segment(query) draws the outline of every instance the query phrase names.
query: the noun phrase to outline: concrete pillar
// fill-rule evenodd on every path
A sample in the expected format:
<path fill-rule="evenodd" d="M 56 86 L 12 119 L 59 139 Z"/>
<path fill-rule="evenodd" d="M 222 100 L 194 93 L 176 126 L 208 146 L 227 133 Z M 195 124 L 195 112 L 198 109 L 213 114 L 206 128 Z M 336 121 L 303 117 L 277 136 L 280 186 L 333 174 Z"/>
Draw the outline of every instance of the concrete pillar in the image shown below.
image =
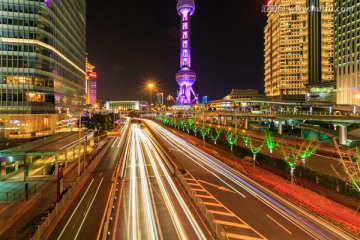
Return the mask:
<path fill-rule="evenodd" d="M 67 154 L 68 150 L 66 150 L 64 154 L 65 162 L 65 169 L 67 167 L 68 161 Z"/>
<path fill-rule="evenodd" d="M 84 141 L 84 150 L 83 163 L 83 167 L 85 170 L 85 166 L 87 151 L 87 143 L 88 142 Z"/>
<path fill-rule="evenodd" d="M 283 129 L 282 120 L 280 120 L 278 124 L 278 134 L 282 135 L 283 131 Z"/>
<path fill-rule="evenodd" d="M 29 175 L 29 169 L 30 165 L 32 162 L 32 157 L 30 156 L 26 156 L 28 155 L 24 156 L 24 181 L 26 181 L 26 180 Z"/>
<path fill-rule="evenodd" d="M 346 145 L 347 141 L 347 126 L 339 125 L 339 144 Z"/>
<path fill-rule="evenodd" d="M 309 110 L 311 115 L 313 112 L 313 107 L 311 106 Z"/>
<path fill-rule="evenodd" d="M 6 162 L 1 162 L 0 167 L 0 182 L 4 181 L 5 179 L 6 181 Z"/>
<path fill-rule="evenodd" d="M 90 147 L 93 147 L 94 145 L 94 138 L 91 138 L 90 141 Z"/>
<path fill-rule="evenodd" d="M 57 177 L 58 173 L 59 166 L 58 159 L 58 154 L 56 154 L 55 157 L 55 174 Z"/>
<path fill-rule="evenodd" d="M 248 118 L 245 118 L 244 123 L 244 129 L 248 129 L 249 127 L 249 122 Z"/>
<path fill-rule="evenodd" d="M 19 162 L 17 161 L 14 162 L 15 166 L 15 171 L 18 171 L 19 167 Z"/>

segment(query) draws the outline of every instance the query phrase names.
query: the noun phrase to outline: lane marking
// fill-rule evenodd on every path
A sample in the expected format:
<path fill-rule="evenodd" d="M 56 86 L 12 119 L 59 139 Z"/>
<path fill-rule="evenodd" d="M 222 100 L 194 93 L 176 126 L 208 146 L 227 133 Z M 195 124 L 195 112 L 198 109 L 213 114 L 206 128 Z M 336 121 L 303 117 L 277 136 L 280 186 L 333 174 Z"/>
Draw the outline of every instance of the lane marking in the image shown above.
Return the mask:
<path fill-rule="evenodd" d="M 197 181 L 213 187 L 217 188 L 217 189 L 229 192 L 235 193 L 235 192 L 223 186 L 216 185 L 202 180 L 199 180 Z"/>
<path fill-rule="evenodd" d="M 284 230 L 290 234 L 291 236 L 292 234 L 288 229 L 283 226 L 278 222 L 270 216 L 267 214 L 266 216 L 269 218 Z"/>
<path fill-rule="evenodd" d="M 104 178 L 102 178 L 98 187 L 88 208 L 86 212 L 85 216 L 84 216 L 79 228 L 78 229 L 77 233 L 74 239 L 76 240 L 78 237 L 80 230 L 81 230 L 85 220 L 89 212 L 89 210 L 90 210 L 97 195 L 99 190 Z M 106 212 L 106 209 L 105 210 Z"/>
<path fill-rule="evenodd" d="M 200 198 L 204 198 L 217 200 L 212 196 L 208 195 L 204 195 L 196 194 L 194 195 Z"/>
<path fill-rule="evenodd" d="M 225 235 L 229 238 L 239 239 L 254 240 L 263 240 L 263 238 L 251 237 L 244 235 L 235 234 L 229 233 L 225 233 Z M 222 234 L 224 234 L 223 232 Z"/>
<path fill-rule="evenodd" d="M 212 210 L 208 210 L 210 213 L 218 215 L 229 216 L 233 216 L 231 217 L 237 216 L 235 214 L 227 212 L 224 212 Z"/>
<path fill-rule="evenodd" d="M 249 225 L 245 224 L 240 224 L 232 222 L 225 221 L 219 220 L 215 220 L 215 223 L 219 224 L 224 225 L 235 227 L 250 229 L 252 229 Z"/>
<path fill-rule="evenodd" d="M 81 204 L 88 191 L 93 183 L 94 179 L 92 179 L 92 180 L 83 196 L 82 197 L 80 201 L 75 209 L 67 222 L 62 231 L 57 239 L 59 240 L 62 236 L 65 230 L 73 217 L 78 208 Z"/>
<path fill-rule="evenodd" d="M 201 202 L 205 205 L 212 206 L 221 207 L 224 205 L 217 203 L 205 202 Z"/>

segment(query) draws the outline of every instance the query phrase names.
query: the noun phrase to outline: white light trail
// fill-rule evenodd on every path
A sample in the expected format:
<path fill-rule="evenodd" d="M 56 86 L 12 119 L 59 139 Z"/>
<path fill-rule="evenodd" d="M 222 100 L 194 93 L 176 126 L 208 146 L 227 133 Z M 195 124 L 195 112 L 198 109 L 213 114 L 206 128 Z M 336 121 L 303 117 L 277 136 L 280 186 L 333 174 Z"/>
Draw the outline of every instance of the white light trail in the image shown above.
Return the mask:
<path fill-rule="evenodd" d="M 169 195 L 166 190 L 165 186 L 157 169 L 155 159 L 160 167 L 166 179 L 182 208 L 188 219 L 199 239 L 207 239 L 203 232 L 201 228 L 198 224 L 195 218 L 188 207 L 173 181 L 164 164 L 160 159 L 163 158 L 157 153 L 162 152 L 157 146 L 152 139 L 143 132 L 140 132 L 139 135 L 143 137 L 148 153 L 151 162 L 158 182 L 161 187 L 162 193 L 167 204 L 170 208 L 169 210 L 172 215 L 172 218 L 175 223 L 177 230 L 181 237 L 181 239 L 187 239 L 186 234 L 183 228 L 179 218 L 176 213 Z M 156 157 L 152 157 L 151 151 Z M 153 150 L 157 148 L 157 151 Z"/>

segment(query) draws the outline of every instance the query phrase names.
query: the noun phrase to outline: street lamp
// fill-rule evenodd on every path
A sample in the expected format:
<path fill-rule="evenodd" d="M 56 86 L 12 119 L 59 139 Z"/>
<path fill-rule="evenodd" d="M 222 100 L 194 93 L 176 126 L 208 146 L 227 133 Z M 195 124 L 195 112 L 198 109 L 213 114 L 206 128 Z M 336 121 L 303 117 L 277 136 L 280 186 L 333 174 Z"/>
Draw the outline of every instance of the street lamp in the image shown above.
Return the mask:
<path fill-rule="evenodd" d="M 79 126 L 78 141 L 79 150 L 78 157 L 78 177 L 80 177 L 81 171 L 81 165 L 80 167 L 81 159 L 81 145 L 80 141 L 81 137 L 81 121 L 83 110 L 81 110 L 79 117 Z M 84 150 L 84 155 L 85 153 L 85 148 Z M 85 165 L 85 162 L 84 163 Z"/>
<path fill-rule="evenodd" d="M 151 107 L 152 99 L 152 91 L 155 86 L 156 85 L 152 82 L 149 82 L 147 86 L 149 89 L 150 98 L 149 101 L 150 99 L 149 104 Z"/>

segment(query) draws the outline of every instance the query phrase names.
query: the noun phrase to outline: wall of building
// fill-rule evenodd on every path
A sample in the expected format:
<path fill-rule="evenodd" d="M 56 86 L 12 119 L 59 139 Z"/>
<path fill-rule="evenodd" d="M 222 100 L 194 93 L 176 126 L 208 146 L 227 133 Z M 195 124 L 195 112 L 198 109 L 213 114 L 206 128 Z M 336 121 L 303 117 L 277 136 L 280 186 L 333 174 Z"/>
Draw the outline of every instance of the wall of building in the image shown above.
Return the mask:
<path fill-rule="evenodd" d="M 349 8 L 338 12 L 335 16 L 335 67 L 337 87 L 337 104 L 351 104 L 360 105 L 360 30 L 359 22 L 360 18 L 360 8 L 359 1 L 347 0 L 335 0 L 335 7 Z"/>

